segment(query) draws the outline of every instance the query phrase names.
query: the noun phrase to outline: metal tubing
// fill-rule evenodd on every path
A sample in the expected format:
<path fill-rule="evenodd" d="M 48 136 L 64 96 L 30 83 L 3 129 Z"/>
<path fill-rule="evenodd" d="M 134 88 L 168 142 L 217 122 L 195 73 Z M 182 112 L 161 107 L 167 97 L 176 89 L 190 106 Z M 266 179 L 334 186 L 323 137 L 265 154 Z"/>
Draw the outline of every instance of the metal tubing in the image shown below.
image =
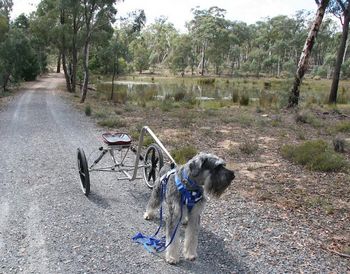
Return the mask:
<path fill-rule="evenodd" d="M 129 180 L 131 181 L 136 179 L 140 155 L 143 142 L 144 136 L 146 132 L 150 135 L 159 146 L 162 150 L 173 163 L 176 164 L 175 160 L 172 157 L 161 142 L 153 132 L 148 126 L 144 126 L 141 130 L 136 157 L 135 159 L 134 172 L 132 178 Z"/>

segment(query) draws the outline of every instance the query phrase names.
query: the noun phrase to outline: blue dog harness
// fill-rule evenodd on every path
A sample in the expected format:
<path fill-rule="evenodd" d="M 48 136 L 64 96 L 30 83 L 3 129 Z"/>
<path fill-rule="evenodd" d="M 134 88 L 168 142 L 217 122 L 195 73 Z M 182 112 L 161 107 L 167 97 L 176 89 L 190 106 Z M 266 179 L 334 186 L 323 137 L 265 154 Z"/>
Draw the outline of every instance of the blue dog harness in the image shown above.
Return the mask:
<path fill-rule="evenodd" d="M 179 192 L 181 193 L 181 199 L 185 205 L 186 205 L 190 213 L 192 209 L 196 203 L 200 201 L 203 197 L 202 193 L 202 189 L 193 181 L 185 174 L 185 170 L 183 168 L 182 177 L 182 182 L 179 178 L 175 172 L 175 183 Z M 188 190 L 185 185 L 184 181 L 189 183 L 190 187 L 194 190 Z"/>
<path fill-rule="evenodd" d="M 131 239 L 134 241 L 143 245 L 148 252 L 152 253 L 153 251 L 157 252 L 161 252 L 165 250 L 173 241 L 175 237 L 177 230 L 182 219 L 183 213 L 183 205 L 187 206 L 189 213 L 196 203 L 200 201 L 203 197 L 202 190 L 199 186 L 186 175 L 184 169 L 182 173 L 183 181 L 180 180 L 176 173 L 176 169 L 172 169 L 160 178 L 161 184 L 161 195 L 160 218 L 160 224 L 156 232 L 153 236 L 145 236 L 139 232 Z M 177 188 L 180 193 L 181 197 L 181 212 L 179 220 L 176 225 L 170 240 L 168 244 L 166 244 L 166 237 L 156 238 L 160 230 L 163 225 L 163 214 L 162 203 L 165 198 L 166 194 L 166 189 L 169 178 L 175 173 L 175 183 Z M 183 182 L 187 182 L 193 190 L 188 190 Z"/>

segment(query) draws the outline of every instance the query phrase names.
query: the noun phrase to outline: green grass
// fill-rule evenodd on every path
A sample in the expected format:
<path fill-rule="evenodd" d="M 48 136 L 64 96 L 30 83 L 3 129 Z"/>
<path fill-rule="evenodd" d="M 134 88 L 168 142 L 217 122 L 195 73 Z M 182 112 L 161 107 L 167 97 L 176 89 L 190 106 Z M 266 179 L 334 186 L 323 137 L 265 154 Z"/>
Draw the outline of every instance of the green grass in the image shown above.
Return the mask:
<path fill-rule="evenodd" d="M 316 117 L 313 113 L 307 110 L 303 110 L 298 113 L 297 114 L 295 118 L 297 123 L 303 123 L 308 124 L 316 128 L 319 128 L 323 126 L 324 124 L 321 120 Z"/>
<path fill-rule="evenodd" d="M 198 84 L 203 85 L 208 85 L 212 84 L 210 85 L 214 84 L 216 79 L 214 78 L 200 78 L 202 79 L 198 79 L 197 82 Z"/>
<path fill-rule="evenodd" d="M 307 141 L 299 145 L 286 145 L 282 147 L 281 152 L 283 157 L 297 164 L 305 166 L 310 170 L 328 172 L 335 172 L 344 171 L 348 170 L 349 164 L 343 157 L 332 150 L 325 141 L 321 140 L 314 140 L 312 141 Z"/>
<path fill-rule="evenodd" d="M 337 132 L 350 133 L 350 121 L 343 121 L 341 122 L 340 122 L 335 125 L 335 129 Z"/>

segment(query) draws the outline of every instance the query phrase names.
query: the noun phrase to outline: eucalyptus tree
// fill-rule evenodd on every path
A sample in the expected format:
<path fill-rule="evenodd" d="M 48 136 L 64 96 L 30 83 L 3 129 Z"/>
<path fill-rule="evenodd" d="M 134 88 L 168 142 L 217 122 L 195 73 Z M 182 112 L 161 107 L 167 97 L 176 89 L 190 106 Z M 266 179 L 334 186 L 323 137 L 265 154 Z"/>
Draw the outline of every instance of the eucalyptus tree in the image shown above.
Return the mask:
<path fill-rule="evenodd" d="M 12 10 L 13 4 L 13 0 L 0 0 L 0 12 L 1 14 L 6 16 L 9 21 L 10 13 Z"/>
<path fill-rule="evenodd" d="M 242 62 L 247 61 L 248 56 L 251 50 L 252 46 L 254 30 L 252 26 L 248 26 L 246 23 L 242 22 L 235 21 L 229 23 L 229 27 L 231 39 L 230 47 L 228 53 L 228 58 L 230 63 L 231 73 L 232 75 L 235 68 L 240 70 Z"/>
<path fill-rule="evenodd" d="M 299 101 L 300 87 L 303 78 L 306 71 L 307 71 L 308 65 L 309 60 L 312 49 L 325 13 L 325 11 L 329 3 L 329 0 L 315 0 L 318 7 L 316 14 L 315 19 L 312 25 L 307 38 L 305 42 L 303 50 L 298 64 L 298 68 L 295 74 L 293 86 L 290 92 L 288 103 L 289 108 L 297 106 Z"/>
<path fill-rule="evenodd" d="M 333 78 L 330 92 L 328 102 L 331 103 L 337 103 L 337 94 L 342 64 L 344 60 L 344 56 L 345 52 L 349 29 L 350 17 L 350 0 L 330 0 L 330 8 L 331 12 L 337 16 L 340 20 L 342 25 L 342 33 L 341 40 L 340 44 L 338 48 L 336 61 L 334 69 Z"/>
<path fill-rule="evenodd" d="M 112 24 L 115 20 L 116 10 L 114 6 L 116 0 L 80 0 L 83 10 L 84 31 L 83 40 L 84 38 L 83 49 L 83 62 L 84 78 L 82 88 L 81 98 L 80 102 L 82 103 L 85 101 L 87 93 L 89 80 L 89 56 L 90 46 L 92 39 L 93 34 L 97 32 L 103 28 L 107 25 Z"/>
<path fill-rule="evenodd" d="M 150 49 L 151 49 L 150 62 L 151 65 L 160 64 L 164 63 L 169 55 L 171 50 L 174 45 L 174 41 L 178 35 L 178 34 L 173 24 L 168 22 L 168 19 L 165 17 L 160 17 L 155 20 L 155 22 L 145 29 L 143 34 L 147 41 L 146 41 Z"/>
<path fill-rule="evenodd" d="M 198 67 L 200 67 L 200 74 L 204 75 L 205 66 L 207 59 L 206 55 L 208 48 L 212 45 L 215 40 L 217 32 L 222 30 L 224 18 L 225 10 L 218 7 L 211 7 L 207 10 L 205 9 L 201 10 L 198 7 L 192 10 L 194 17 L 187 25 L 190 34 L 196 42 L 200 49 L 201 55 L 200 61 Z"/>
<path fill-rule="evenodd" d="M 39 74 L 40 70 L 39 64 L 37 59 L 37 55 L 33 48 L 32 48 L 30 39 L 27 37 L 25 32 L 20 29 L 14 27 L 6 34 L 6 38 L 0 45 L 0 65 L 2 77 L 1 83 L 4 91 L 7 88 L 9 81 L 16 82 L 22 80 L 28 81 L 35 80 L 36 76 Z"/>
<path fill-rule="evenodd" d="M 193 58 L 193 55 L 191 39 L 189 35 L 187 34 L 181 34 L 176 38 L 174 42 L 174 46 L 173 46 L 169 56 L 168 61 L 169 66 L 173 72 L 174 73 L 179 72 L 183 75 L 187 66 L 191 66 Z"/>
<path fill-rule="evenodd" d="M 0 48 L 4 47 L 3 43 L 6 39 L 6 34 L 8 33 L 9 29 L 9 15 L 13 5 L 12 0 L 0 0 Z M 1 51 L 0 53 L 0 84 L 3 90 L 5 90 L 9 79 L 9 75 L 6 64 L 6 56 L 1 57 Z"/>
<path fill-rule="evenodd" d="M 131 53 L 133 66 L 135 70 L 139 72 L 140 75 L 144 70 L 147 70 L 150 66 L 150 57 L 151 53 L 146 43 L 146 39 L 142 36 L 139 36 L 130 43 L 129 48 L 129 49 Z"/>

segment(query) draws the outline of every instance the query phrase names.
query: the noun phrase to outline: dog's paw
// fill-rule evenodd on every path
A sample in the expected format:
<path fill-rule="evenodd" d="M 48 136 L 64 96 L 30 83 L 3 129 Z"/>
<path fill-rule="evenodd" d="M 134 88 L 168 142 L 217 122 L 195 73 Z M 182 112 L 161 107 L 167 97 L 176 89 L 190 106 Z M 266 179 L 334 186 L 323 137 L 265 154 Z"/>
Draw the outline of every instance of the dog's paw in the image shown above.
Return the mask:
<path fill-rule="evenodd" d="M 192 261 L 196 260 L 197 256 L 198 255 L 189 254 L 185 254 L 185 256 L 184 256 L 186 260 Z"/>
<path fill-rule="evenodd" d="M 145 220 L 152 220 L 154 217 L 154 215 L 149 212 L 145 212 L 143 216 Z"/>
<path fill-rule="evenodd" d="M 183 225 L 185 225 L 185 227 L 188 223 L 188 218 L 187 217 L 183 219 L 182 224 Z"/>
<path fill-rule="evenodd" d="M 174 265 L 178 263 L 179 263 L 179 259 L 173 258 L 175 257 L 167 256 L 166 257 L 166 262 L 170 264 Z"/>

